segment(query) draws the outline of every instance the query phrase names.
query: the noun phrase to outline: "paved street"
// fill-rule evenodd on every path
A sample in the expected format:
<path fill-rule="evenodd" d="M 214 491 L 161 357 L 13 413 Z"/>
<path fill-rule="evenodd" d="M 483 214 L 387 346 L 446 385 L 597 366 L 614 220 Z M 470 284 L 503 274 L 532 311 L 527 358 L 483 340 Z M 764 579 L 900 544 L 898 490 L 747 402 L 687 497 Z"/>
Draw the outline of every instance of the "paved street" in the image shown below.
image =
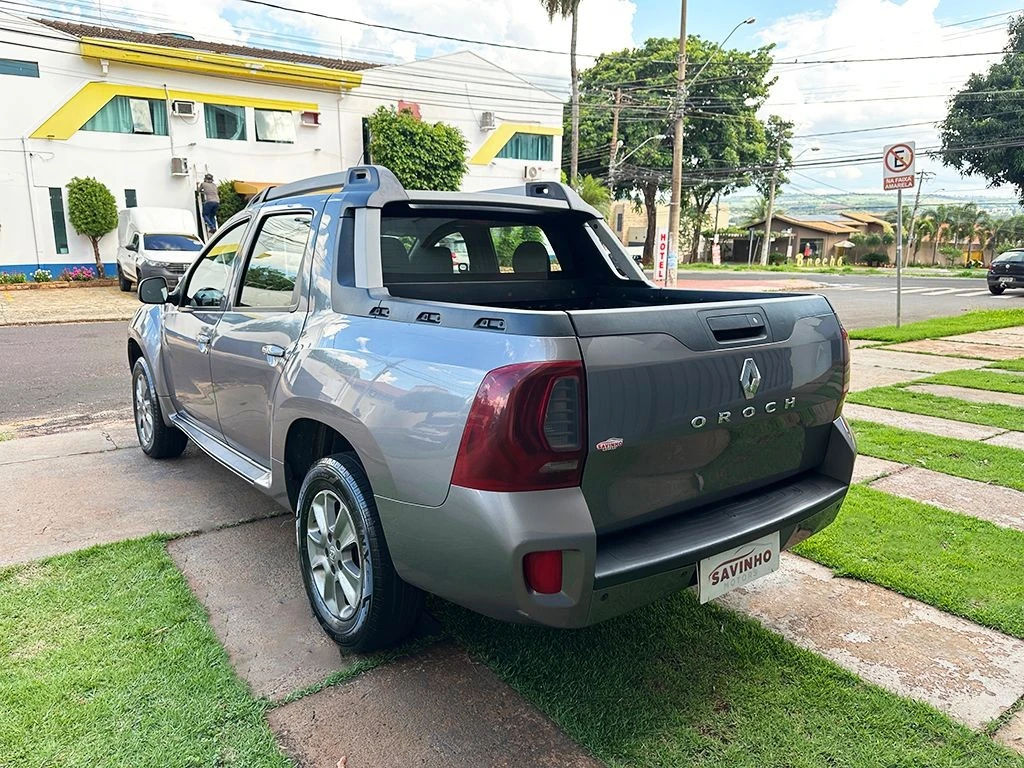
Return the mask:
<path fill-rule="evenodd" d="M 131 417 L 130 389 L 127 364 L 125 321 L 113 322 L 0 327 L 0 347 L 4 354 L 0 372 L 0 431 L 14 432 L 21 435 L 43 433 L 65 427 Z"/>
<path fill-rule="evenodd" d="M 688 282 L 724 279 L 763 282 L 792 280 L 795 276 L 812 280 L 825 287 L 814 290 L 829 298 L 847 329 L 856 329 L 895 322 L 895 275 L 854 275 L 771 272 L 755 273 L 696 270 L 680 273 L 680 279 Z M 913 322 L 934 317 L 954 315 L 966 310 L 1024 307 L 1024 291 L 1009 291 L 998 297 L 989 294 L 985 279 L 930 277 L 903 277 L 903 322 Z"/>

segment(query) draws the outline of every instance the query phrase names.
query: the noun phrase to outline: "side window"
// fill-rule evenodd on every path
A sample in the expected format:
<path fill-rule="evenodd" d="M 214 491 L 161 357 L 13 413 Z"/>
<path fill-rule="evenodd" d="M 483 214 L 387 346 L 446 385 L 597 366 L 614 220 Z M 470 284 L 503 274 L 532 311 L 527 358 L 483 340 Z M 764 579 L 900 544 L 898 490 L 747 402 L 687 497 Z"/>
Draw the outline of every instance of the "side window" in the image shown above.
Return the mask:
<path fill-rule="evenodd" d="M 184 293 L 186 306 L 212 308 L 221 308 L 229 284 L 232 266 L 248 222 L 243 221 L 222 233 L 210 246 L 191 275 Z"/>
<path fill-rule="evenodd" d="M 244 274 L 238 305 L 245 307 L 290 309 L 295 303 L 296 278 L 312 231 L 312 216 L 308 212 L 269 215 L 263 219 Z"/>
<path fill-rule="evenodd" d="M 502 271 L 520 274 L 542 275 L 554 271 L 561 271 L 561 266 L 545 234 L 539 227 L 531 226 L 490 227 L 491 236 Z"/>

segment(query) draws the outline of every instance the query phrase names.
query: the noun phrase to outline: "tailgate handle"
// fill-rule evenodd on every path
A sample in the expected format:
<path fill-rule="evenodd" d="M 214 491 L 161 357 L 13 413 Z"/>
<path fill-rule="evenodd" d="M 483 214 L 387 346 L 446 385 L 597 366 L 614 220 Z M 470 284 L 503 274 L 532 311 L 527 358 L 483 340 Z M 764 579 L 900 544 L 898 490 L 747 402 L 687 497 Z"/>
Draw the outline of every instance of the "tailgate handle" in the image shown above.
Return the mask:
<path fill-rule="evenodd" d="M 763 316 L 758 313 L 743 313 L 712 317 L 707 320 L 709 326 L 716 341 L 721 342 L 730 342 L 762 338 L 766 337 L 766 326 Z"/>

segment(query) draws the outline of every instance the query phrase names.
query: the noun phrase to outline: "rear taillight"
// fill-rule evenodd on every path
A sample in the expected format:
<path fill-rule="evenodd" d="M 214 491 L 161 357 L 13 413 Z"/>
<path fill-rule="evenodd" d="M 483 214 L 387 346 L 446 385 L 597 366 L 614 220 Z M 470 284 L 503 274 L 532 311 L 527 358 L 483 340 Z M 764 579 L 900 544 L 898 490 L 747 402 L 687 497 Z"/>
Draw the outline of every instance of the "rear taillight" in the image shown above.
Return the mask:
<path fill-rule="evenodd" d="M 580 361 L 523 363 L 506 366 L 489 372 L 481 384 L 471 407 L 455 464 L 452 481 L 455 485 L 487 491 L 527 491 L 580 486 L 585 454 L 585 415 L 583 367 Z"/>
<path fill-rule="evenodd" d="M 525 555 L 523 561 L 524 579 L 528 588 L 534 592 L 541 594 L 558 594 L 562 588 L 562 552 L 558 550 L 547 551 L 532 552 Z"/>
<path fill-rule="evenodd" d="M 842 393 L 837 405 L 835 416 L 838 419 L 841 415 L 843 406 L 850 389 L 852 362 L 848 331 L 840 323 L 840 327 L 842 344 L 843 368 L 843 376 Z"/>

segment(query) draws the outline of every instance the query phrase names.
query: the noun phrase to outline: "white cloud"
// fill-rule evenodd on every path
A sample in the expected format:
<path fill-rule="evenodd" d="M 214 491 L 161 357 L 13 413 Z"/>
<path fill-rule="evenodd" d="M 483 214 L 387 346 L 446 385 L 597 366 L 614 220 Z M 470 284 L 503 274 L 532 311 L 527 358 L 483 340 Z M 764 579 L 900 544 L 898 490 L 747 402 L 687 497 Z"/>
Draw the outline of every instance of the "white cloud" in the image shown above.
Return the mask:
<path fill-rule="evenodd" d="M 935 17 L 940 0 L 838 0 L 827 14 L 804 14 L 781 19 L 761 32 L 763 41 L 776 43 L 775 55 L 778 61 L 946 55 L 942 58 L 895 62 L 843 63 L 804 66 L 780 64 L 774 68 L 778 79 L 765 110 L 794 120 L 797 136 L 908 123 L 930 123 L 888 130 L 795 140 L 797 150 L 816 143 L 823 150 L 802 160 L 816 162 L 832 157 L 881 153 L 882 145 L 900 140 L 916 140 L 919 148 L 938 145 L 938 133 L 933 124 L 945 116 L 947 99 L 975 72 L 983 71 L 999 56 L 969 56 L 954 58 L 949 55 L 1001 50 L 1007 41 L 1006 30 L 1000 19 L 989 19 L 977 28 L 967 25 L 943 27 Z M 811 176 L 842 179 L 851 191 L 880 191 L 880 171 L 871 165 L 835 168 L 834 175 L 824 169 L 803 171 Z M 964 180 L 954 171 L 944 168 L 937 159 L 922 158 L 918 166 L 940 174 L 931 188 L 979 187 L 978 179 Z"/>

